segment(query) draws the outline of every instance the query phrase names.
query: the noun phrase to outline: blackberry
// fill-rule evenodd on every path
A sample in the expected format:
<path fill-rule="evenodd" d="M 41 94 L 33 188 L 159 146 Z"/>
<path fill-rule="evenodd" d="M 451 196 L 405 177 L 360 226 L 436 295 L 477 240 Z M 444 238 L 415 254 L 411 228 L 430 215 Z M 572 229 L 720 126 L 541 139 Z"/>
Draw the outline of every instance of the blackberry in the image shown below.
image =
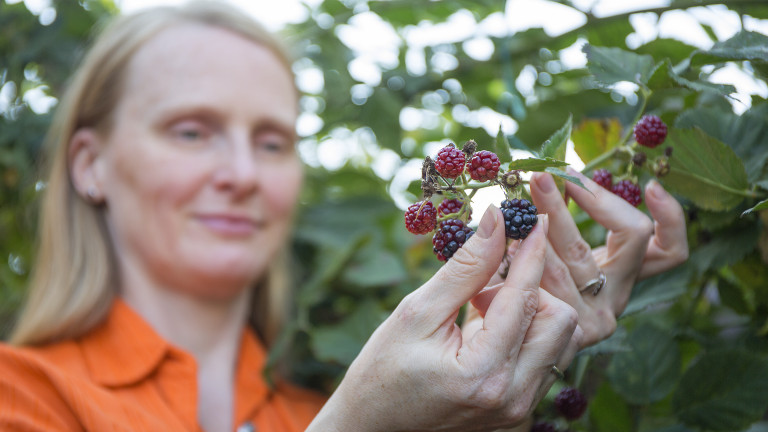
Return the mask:
<path fill-rule="evenodd" d="M 495 179 L 499 171 L 500 163 L 498 156 L 492 152 L 483 150 L 475 153 L 472 157 L 468 165 L 468 170 L 472 179 L 479 181 L 486 181 Z"/>
<path fill-rule="evenodd" d="M 439 152 L 435 161 L 435 168 L 443 177 L 452 179 L 458 177 L 463 172 L 466 160 L 465 154 L 461 150 L 457 149 L 453 143 L 452 143 L 442 148 Z"/>
<path fill-rule="evenodd" d="M 525 239 L 529 234 L 538 221 L 537 212 L 537 208 L 529 201 L 525 199 L 513 199 L 511 200 L 504 200 L 501 204 L 501 209 L 505 222 L 505 233 L 507 238 L 516 239 Z"/>
<path fill-rule="evenodd" d="M 433 230 L 436 224 L 437 212 L 431 201 L 420 201 L 409 206 L 405 213 L 405 225 L 408 231 L 414 234 L 425 234 Z"/>
<path fill-rule="evenodd" d="M 459 212 L 464 204 L 461 200 L 454 198 L 452 199 L 446 199 L 442 201 L 437 210 L 437 216 L 440 217 Z M 471 221 L 471 215 L 467 220 L 467 222 Z"/>
<path fill-rule="evenodd" d="M 551 423 L 547 422 L 536 422 L 532 427 L 530 431 L 531 432 L 557 432 L 557 430 L 555 426 Z"/>
<path fill-rule="evenodd" d="M 439 229 L 432 239 L 433 246 L 433 250 L 439 261 L 446 261 L 451 258 L 454 254 L 475 232 L 458 219 L 449 219 L 440 223 Z"/>
<path fill-rule="evenodd" d="M 645 147 L 654 148 L 663 143 L 666 137 L 668 132 L 666 124 L 657 116 L 653 115 L 646 115 L 634 126 L 634 135 L 637 143 Z"/>
<path fill-rule="evenodd" d="M 605 169 L 599 169 L 594 171 L 592 177 L 593 181 L 608 190 L 611 190 L 613 181 L 611 172 Z"/>
<path fill-rule="evenodd" d="M 562 389 L 555 399 L 555 406 L 559 414 L 567 420 L 572 421 L 581 417 L 584 413 L 587 407 L 587 399 L 578 389 L 565 387 L 567 388 Z"/>
<path fill-rule="evenodd" d="M 621 180 L 612 187 L 611 191 L 615 194 L 621 197 L 632 205 L 638 207 L 642 202 L 641 190 L 638 185 L 629 180 Z"/>

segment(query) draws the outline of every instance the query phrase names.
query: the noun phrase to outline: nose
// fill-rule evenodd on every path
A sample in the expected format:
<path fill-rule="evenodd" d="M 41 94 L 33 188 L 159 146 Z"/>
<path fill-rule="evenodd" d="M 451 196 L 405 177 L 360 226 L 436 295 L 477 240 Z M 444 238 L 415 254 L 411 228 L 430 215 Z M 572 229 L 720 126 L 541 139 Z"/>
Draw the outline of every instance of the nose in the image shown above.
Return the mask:
<path fill-rule="evenodd" d="M 259 190 L 263 182 L 264 171 L 263 163 L 258 160 L 249 138 L 245 137 L 232 137 L 221 149 L 220 154 L 221 162 L 215 178 L 216 188 L 231 193 L 237 198 L 251 195 Z"/>

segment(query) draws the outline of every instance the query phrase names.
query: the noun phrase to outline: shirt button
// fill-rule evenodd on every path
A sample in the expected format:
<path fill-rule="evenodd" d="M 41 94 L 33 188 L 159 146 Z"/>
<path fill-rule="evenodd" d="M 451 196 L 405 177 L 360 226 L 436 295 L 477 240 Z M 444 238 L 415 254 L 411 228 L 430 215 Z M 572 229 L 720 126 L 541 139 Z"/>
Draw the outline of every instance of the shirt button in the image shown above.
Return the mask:
<path fill-rule="evenodd" d="M 246 422 L 242 424 L 237 428 L 236 432 L 257 432 L 257 429 L 252 422 Z"/>

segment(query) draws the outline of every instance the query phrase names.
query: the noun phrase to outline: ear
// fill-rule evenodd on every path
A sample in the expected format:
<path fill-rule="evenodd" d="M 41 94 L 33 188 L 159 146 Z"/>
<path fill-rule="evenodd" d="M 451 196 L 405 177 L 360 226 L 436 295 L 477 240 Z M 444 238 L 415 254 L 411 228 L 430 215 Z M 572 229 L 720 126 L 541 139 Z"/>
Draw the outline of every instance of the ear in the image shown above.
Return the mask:
<path fill-rule="evenodd" d="M 104 162 L 102 138 L 93 128 L 83 128 L 77 130 L 70 140 L 68 151 L 68 162 L 70 177 L 75 189 L 82 198 L 89 202 L 96 204 L 104 202 L 103 183 L 103 168 Z"/>

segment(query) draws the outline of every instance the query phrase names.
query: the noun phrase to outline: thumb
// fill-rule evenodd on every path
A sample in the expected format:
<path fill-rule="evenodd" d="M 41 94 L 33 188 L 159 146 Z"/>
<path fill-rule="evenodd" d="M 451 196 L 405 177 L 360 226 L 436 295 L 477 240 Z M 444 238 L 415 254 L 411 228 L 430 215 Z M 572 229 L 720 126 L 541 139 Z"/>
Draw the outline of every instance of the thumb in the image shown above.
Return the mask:
<path fill-rule="evenodd" d="M 486 211 L 482 218 L 477 231 L 430 280 L 412 294 L 417 298 L 420 303 L 428 308 L 428 319 L 436 328 L 452 316 L 479 291 L 484 287 L 497 270 L 504 254 L 506 242 L 503 218 L 498 208 L 492 205 Z"/>

